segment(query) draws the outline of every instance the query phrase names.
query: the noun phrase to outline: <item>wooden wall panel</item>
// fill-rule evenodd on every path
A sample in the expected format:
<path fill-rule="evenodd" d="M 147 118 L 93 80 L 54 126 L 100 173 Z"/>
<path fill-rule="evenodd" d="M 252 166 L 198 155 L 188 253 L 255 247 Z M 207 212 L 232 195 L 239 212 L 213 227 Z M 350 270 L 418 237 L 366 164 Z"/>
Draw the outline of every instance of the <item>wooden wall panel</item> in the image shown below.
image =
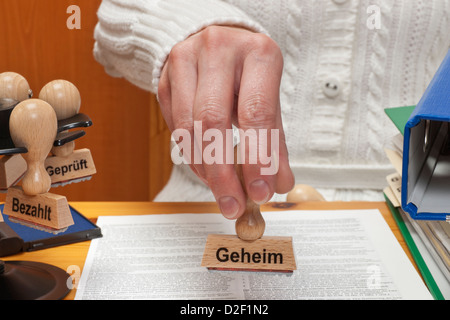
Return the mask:
<path fill-rule="evenodd" d="M 81 111 L 89 115 L 93 121 L 93 126 L 86 129 L 87 135 L 76 141 L 76 148 L 86 147 L 91 150 L 98 172 L 90 181 L 53 189 L 52 192 L 66 195 L 69 201 L 117 201 L 142 201 L 151 200 L 166 182 L 170 173 L 169 133 L 162 119 L 155 97 L 122 79 L 112 78 L 105 73 L 103 67 L 94 60 L 92 50 L 94 42 L 93 31 L 97 20 L 96 13 L 101 1 L 97 0 L 2 0 L 0 4 L 0 72 L 13 71 L 21 74 L 28 80 L 36 97 L 43 86 L 48 82 L 55 79 L 65 79 L 74 83 L 80 91 L 82 99 Z M 81 10 L 81 29 L 69 30 L 65 24 L 70 15 L 66 12 L 69 5 L 78 5 Z"/>

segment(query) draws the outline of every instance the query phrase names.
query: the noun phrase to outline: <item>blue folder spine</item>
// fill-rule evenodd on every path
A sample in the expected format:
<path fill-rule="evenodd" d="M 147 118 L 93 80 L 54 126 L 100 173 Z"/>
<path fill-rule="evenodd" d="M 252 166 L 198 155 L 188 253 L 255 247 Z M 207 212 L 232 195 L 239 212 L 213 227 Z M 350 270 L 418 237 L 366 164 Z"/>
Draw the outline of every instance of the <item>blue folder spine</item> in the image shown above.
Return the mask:
<path fill-rule="evenodd" d="M 421 121 L 426 120 L 445 122 L 450 122 L 450 49 L 413 112 L 405 126 L 404 135 L 403 160 L 402 177 L 402 185 L 401 200 L 403 210 L 409 213 L 413 219 L 434 220 L 445 220 L 450 211 L 446 213 L 436 214 L 438 213 L 418 212 L 417 206 L 412 203 L 408 203 L 408 172 L 410 148 L 411 128 L 417 126 Z"/>

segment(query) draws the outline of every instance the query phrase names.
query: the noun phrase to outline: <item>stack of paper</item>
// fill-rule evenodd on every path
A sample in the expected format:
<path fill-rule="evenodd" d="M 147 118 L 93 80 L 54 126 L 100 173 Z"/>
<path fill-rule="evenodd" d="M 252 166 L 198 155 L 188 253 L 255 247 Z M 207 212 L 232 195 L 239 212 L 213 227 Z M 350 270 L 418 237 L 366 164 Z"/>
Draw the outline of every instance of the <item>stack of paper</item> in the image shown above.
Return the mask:
<path fill-rule="evenodd" d="M 426 263 L 425 268 L 429 269 L 442 294 L 446 299 L 450 298 L 450 221 L 438 221 L 414 220 L 402 210 L 401 203 L 401 193 L 403 142 L 404 127 L 415 106 L 410 106 L 396 108 L 386 109 L 386 113 L 401 132 L 393 138 L 391 145 L 385 148 L 386 155 L 394 167 L 396 171 L 386 177 L 388 186 L 384 190 L 385 195 L 393 206 L 397 209 L 403 221 L 408 228 L 407 232 L 414 238 L 414 242 Z"/>
<path fill-rule="evenodd" d="M 130 216 L 101 216 L 97 222 L 103 233 L 103 237 L 92 241 L 81 278 L 77 284 L 76 299 L 109 299 L 122 300 L 127 299 L 204 300 L 208 299 L 229 300 L 241 300 L 352 299 L 431 299 L 432 296 L 378 210 L 344 210 L 318 211 L 304 211 L 262 212 L 266 222 L 266 235 L 277 235 L 284 234 L 292 236 L 297 268 L 292 274 L 267 272 L 211 271 L 201 265 L 207 235 L 213 233 L 234 234 L 234 221 L 226 220 L 219 214 L 169 214 Z"/>

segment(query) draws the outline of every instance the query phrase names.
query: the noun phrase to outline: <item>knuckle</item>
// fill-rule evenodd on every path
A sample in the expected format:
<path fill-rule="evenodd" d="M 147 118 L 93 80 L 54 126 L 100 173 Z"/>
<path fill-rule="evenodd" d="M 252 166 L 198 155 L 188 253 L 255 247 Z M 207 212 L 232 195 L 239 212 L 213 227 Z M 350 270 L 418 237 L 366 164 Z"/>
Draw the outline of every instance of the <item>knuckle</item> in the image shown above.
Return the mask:
<path fill-rule="evenodd" d="M 237 109 L 240 111 L 238 115 L 240 124 L 250 127 L 259 128 L 259 127 L 263 128 L 271 126 L 275 122 L 277 113 L 275 106 L 270 103 L 263 94 L 254 94 L 246 99 L 243 103 L 243 107 Z"/>
<path fill-rule="evenodd" d="M 217 102 L 211 100 L 204 104 L 204 106 L 198 112 L 195 118 L 200 121 L 205 129 L 212 128 L 220 128 L 224 126 L 229 120 L 221 105 Z"/>
<path fill-rule="evenodd" d="M 173 121 L 175 128 L 176 129 L 181 129 L 186 130 L 189 132 L 193 132 L 193 126 L 194 128 L 193 122 L 192 122 L 190 117 L 185 116 L 178 114 L 177 117 L 174 118 Z"/>
<path fill-rule="evenodd" d="M 203 42 L 204 46 L 205 44 L 207 48 L 214 48 L 218 46 L 219 46 L 223 39 L 223 28 L 219 26 L 207 26 L 201 33 L 201 38 Z"/>
<path fill-rule="evenodd" d="M 261 59 L 276 61 L 283 63 L 283 55 L 281 50 L 277 43 L 272 39 L 266 35 L 259 33 L 253 34 L 252 41 L 253 45 L 251 47 L 253 52 Z"/>
<path fill-rule="evenodd" d="M 175 44 L 170 53 L 168 57 L 168 62 L 172 67 L 177 66 L 180 64 L 182 64 L 191 60 L 192 53 L 192 49 L 188 42 L 187 41 L 183 41 L 176 44 Z"/>
<path fill-rule="evenodd" d="M 275 41 L 273 39 L 266 35 L 261 33 L 254 33 L 253 36 L 255 47 L 258 51 L 259 50 L 264 53 L 273 54 L 279 54 L 281 51 L 279 47 Z"/>

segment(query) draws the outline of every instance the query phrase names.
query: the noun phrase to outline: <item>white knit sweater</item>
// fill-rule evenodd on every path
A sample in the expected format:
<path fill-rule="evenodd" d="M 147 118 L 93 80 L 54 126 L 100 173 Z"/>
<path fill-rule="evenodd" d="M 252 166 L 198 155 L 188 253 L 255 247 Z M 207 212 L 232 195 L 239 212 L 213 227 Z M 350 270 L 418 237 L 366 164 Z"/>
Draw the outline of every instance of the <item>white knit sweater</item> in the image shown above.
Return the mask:
<path fill-rule="evenodd" d="M 381 190 L 386 184 L 385 176 L 394 171 L 383 151 L 397 131 L 384 112 L 385 108 L 416 104 L 450 46 L 450 0 L 257 0 L 132 0 L 104 0 L 98 12 L 99 22 L 95 30 L 95 57 L 110 75 L 124 77 L 140 88 L 156 93 L 162 66 L 173 46 L 208 25 L 237 25 L 268 34 L 278 43 L 284 55 L 284 71 L 281 89 L 282 114 L 291 164 L 297 183 L 309 184 L 319 189 L 328 200 L 381 200 Z M 176 166 L 168 184 L 156 199 L 160 201 L 193 201 L 214 200 L 212 193 L 185 167 Z M 273 200 L 284 200 L 278 194 Z"/>

